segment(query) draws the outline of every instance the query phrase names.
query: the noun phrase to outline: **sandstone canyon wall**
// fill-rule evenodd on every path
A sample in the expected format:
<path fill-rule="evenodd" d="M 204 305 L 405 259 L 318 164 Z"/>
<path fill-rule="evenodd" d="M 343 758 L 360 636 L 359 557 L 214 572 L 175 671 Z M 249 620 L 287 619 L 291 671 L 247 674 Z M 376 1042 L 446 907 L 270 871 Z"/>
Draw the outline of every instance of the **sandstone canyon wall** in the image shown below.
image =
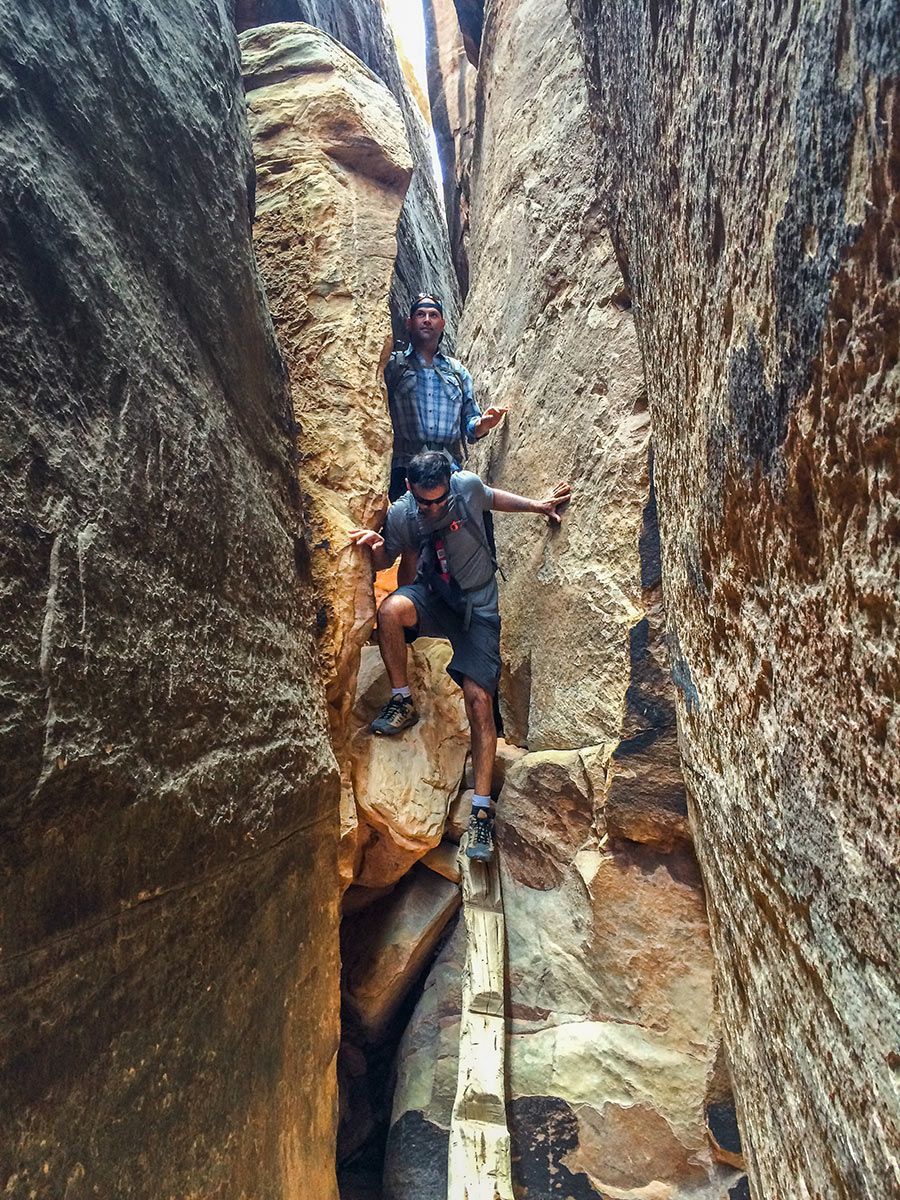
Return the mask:
<path fill-rule="evenodd" d="M 333 1148 L 337 1035 L 337 784 L 314 648 L 315 607 L 294 475 L 289 401 L 251 250 L 248 181 L 253 180 L 234 31 L 219 5 L 92 3 L 6 6 L 0 39 L 0 77 L 5 100 L 0 142 L 0 319 L 4 328 L 3 526 L 2 915 L 1 1190 L 10 1197 L 335 1196 Z"/>
<path fill-rule="evenodd" d="M 329 708 L 332 742 L 343 774 L 341 874 L 346 883 L 352 878 L 359 834 L 347 746 L 361 650 L 371 633 L 375 613 L 369 557 L 352 548 L 347 533 L 352 527 L 377 527 L 385 503 L 392 434 L 380 372 L 391 346 L 388 296 L 396 255 L 396 225 L 412 170 L 401 112 L 385 86 L 353 55 L 321 30 L 298 22 L 267 24 L 241 34 L 243 75 L 257 170 L 254 240 L 280 343 L 292 382 L 293 411 L 301 429 L 299 479 L 310 527 L 312 569 L 318 596 L 319 651 Z"/>
<path fill-rule="evenodd" d="M 339 1184 L 345 1198 L 380 1181 L 383 1140 L 390 1100 L 390 1063 L 405 1019 L 403 1011 L 460 900 L 456 881 L 445 877 L 452 854 L 440 846 L 448 805 L 459 789 L 469 741 L 460 692 L 445 674 L 449 648 L 439 642 L 418 642 L 411 652 L 411 680 L 419 700 L 420 720 L 412 739 L 373 739 L 368 724 L 389 695 L 378 647 L 367 645 L 374 615 L 370 558 L 347 543 L 352 526 L 377 526 L 384 506 L 392 435 L 380 373 L 391 342 L 389 292 L 398 252 L 397 225 L 410 177 L 424 164 L 410 159 L 402 110 L 387 87 L 354 54 L 324 31 L 295 20 L 256 25 L 241 33 L 243 72 L 257 171 L 254 240 L 277 332 L 291 377 L 294 413 L 301 429 L 298 477 L 310 528 L 312 571 L 318 597 L 318 640 L 333 742 L 342 774 L 340 876 L 344 897 L 340 1129 L 337 1150 Z M 444 234 L 429 251 L 451 271 Z M 347 8 L 326 22 L 350 37 Z M 428 869 L 429 850 L 437 854 L 437 867 Z"/>
<path fill-rule="evenodd" d="M 700 2 L 689 6 L 573 0 L 590 72 L 604 202 L 633 292 L 654 431 L 668 637 L 678 689 L 678 717 L 697 846 L 708 894 L 726 1030 L 757 1196 L 846 1200 L 897 1194 L 898 1114 L 894 1074 L 899 1023 L 896 786 L 900 771 L 898 628 L 898 236 L 898 24 L 892 3 L 750 6 Z"/>
<path fill-rule="evenodd" d="M 628 297 L 600 207 L 583 63 L 563 0 L 497 0 L 487 14 L 478 65 L 478 118 L 471 186 L 470 285 L 459 340 L 482 402 L 509 406 L 508 419 L 478 448 L 477 467 L 494 485 L 530 495 L 545 495 L 559 479 L 571 479 L 575 495 L 558 531 L 534 516 L 496 515 L 498 557 L 508 578 L 501 585 L 503 672 L 501 698 L 507 737 L 528 750 L 509 764 L 498 805 L 498 841 L 508 952 L 508 1110 L 517 1196 L 642 1197 L 721 1199 L 746 1195 L 739 1154 L 720 1162 L 708 1128 L 713 1111 L 734 1106 L 721 1057 L 704 895 L 691 845 L 674 729 L 674 698 L 661 642 L 659 561 L 642 364 Z M 446 1145 L 455 1085 L 464 940 L 458 930 L 439 957 L 402 1043 L 385 1175 L 385 1200 L 441 1195 L 446 1186 Z"/>

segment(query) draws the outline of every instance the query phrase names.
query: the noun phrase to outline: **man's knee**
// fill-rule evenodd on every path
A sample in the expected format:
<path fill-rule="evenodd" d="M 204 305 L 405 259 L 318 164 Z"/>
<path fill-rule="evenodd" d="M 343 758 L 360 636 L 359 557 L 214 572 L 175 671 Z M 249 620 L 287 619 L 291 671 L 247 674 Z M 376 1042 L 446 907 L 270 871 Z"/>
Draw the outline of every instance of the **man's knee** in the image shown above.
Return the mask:
<path fill-rule="evenodd" d="M 414 627 L 418 621 L 415 605 L 409 597 L 392 593 L 384 599 L 378 609 L 377 618 L 377 624 L 380 629 L 387 625 L 408 628 Z"/>
<path fill-rule="evenodd" d="M 494 725 L 492 693 L 466 676 L 464 680 L 463 689 L 467 712 L 470 719 L 480 723 Z"/>

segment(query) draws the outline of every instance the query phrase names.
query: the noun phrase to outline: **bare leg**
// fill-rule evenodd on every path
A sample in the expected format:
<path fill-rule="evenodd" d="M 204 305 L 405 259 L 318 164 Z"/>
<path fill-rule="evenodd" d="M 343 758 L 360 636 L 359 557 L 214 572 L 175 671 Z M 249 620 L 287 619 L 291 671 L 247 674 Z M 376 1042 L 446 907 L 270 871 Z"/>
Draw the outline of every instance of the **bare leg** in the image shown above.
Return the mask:
<path fill-rule="evenodd" d="M 407 686 L 407 646 L 404 635 L 404 630 L 415 626 L 419 622 L 414 603 L 406 596 L 399 596 L 394 592 L 385 599 L 379 607 L 377 620 L 379 649 L 392 687 L 399 688 Z"/>
<path fill-rule="evenodd" d="M 400 562 L 398 568 L 397 581 L 398 587 L 411 583 L 415 579 L 418 554 L 417 548 L 408 547 L 402 551 Z"/>
<path fill-rule="evenodd" d="M 496 753 L 497 736 L 493 713 L 493 698 L 489 692 L 469 678 L 464 676 L 463 688 L 466 710 L 471 732 L 475 790 L 477 794 L 487 796 L 491 795 L 491 786 L 494 762 Z"/>

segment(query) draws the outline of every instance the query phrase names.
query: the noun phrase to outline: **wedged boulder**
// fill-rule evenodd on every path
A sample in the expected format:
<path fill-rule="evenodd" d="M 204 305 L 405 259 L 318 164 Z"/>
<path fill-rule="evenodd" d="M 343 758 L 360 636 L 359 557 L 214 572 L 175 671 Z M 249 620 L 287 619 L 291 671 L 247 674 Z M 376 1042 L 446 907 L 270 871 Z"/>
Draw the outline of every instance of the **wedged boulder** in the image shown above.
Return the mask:
<path fill-rule="evenodd" d="M 608 842 L 603 816 L 603 787 L 610 746 L 581 751 L 530 753 L 510 769 L 498 807 L 497 837 L 507 934 L 509 1119 L 516 1186 L 532 1195 L 572 1194 L 586 1199 L 665 1196 L 670 1200 L 723 1200 L 739 1178 L 738 1172 L 714 1160 L 704 1113 L 720 1044 L 713 1006 L 712 958 L 698 869 L 689 849 L 663 854 L 644 846 Z M 455 1093 L 459 1026 L 459 980 L 465 954 L 464 933 L 458 929 L 436 962 L 401 1046 L 387 1162 L 388 1195 L 394 1200 L 413 1200 L 408 1146 L 444 1143 Z"/>
<path fill-rule="evenodd" d="M 461 874 L 458 860 L 459 848 L 457 842 L 445 837 L 440 843 L 425 854 L 421 861 L 423 865 L 455 883 L 460 881 Z"/>
<path fill-rule="evenodd" d="M 444 300 L 450 338 L 454 335 L 459 313 L 459 292 L 449 248 L 448 236 L 431 158 L 430 132 L 418 99 L 412 93 L 405 63 L 401 62 L 383 4 L 378 0 L 238 0 L 236 15 L 239 29 L 274 20 L 300 20 L 324 30 L 355 54 L 386 85 L 400 107 L 415 168 L 399 221 L 397 258 L 391 291 L 391 308 L 395 337 L 405 340 L 404 319 L 413 296 L 423 289 L 436 289 Z"/>
<path fill-rule="evenodd" d="M 460 890 L 456 884 L 417 863 L 384 901 L 377 902 L 353 920 L 345 919 L 342 925 L 343 989 L 344 999 L 366 1037 L 372 1041 L 377 1041 L 419 977 L 451 917 L 460 905 Z"/>
<path fill-rule="evenodd" d="M 452 650 L 445 640 L 419 638 L 409 649 L 410 684 L 420 716 L 419 724 L 393 737 L 373 737 L 368 725 L 389 698 L 390 688 L 377 647 L 368 645 L 363 651 L 356 705 L 353 712 L 350 751 L 350 779 L 360 821 L 355 879 L 358 884 L 375 887 L 393 883 L 442 838 L 448 805 L 457 794 L 469 744 L 469 730 L 461 691 L 445 672 Z"/>
<path fill-rule="evenodd" d="M 900 613 L 898 320 L 898 14 L 891 0 L 792 6 L 622 5 L 607 0 L 570 0 L 584 41 L 605 206 L 631 280 L 652 415 L 667 623 L 678 695 L 679 736 L 719 965 L 718 982 L 751 1177 L 757 1195 L 851 1199 L 900 1193 L 895 1072 L 900 1001 L 897 780 L 900 776 Z"/>
<path fill-rule="evenodd" d="M 216 1196 L 336 1199 L 333 1158 L 338 985 L 336 857 L 338 789 L 314 647 L 315 605 L 293 472 L 289 396 L 254 262 L 250 231 L 252 161 L 245 124 L 236 39 L 223 4 L 104 3 L 6 5 L 0 27 L 0 310 L 4 420 L 0 536 L 4 592 L 0 625 L 4 710 L 0 728 L 0 920 L 3 961 L 0 988 L 0 1187 L 10 1198 Z"/>
<path fill-rule="evenodd" d="M 527 495 L 545 496 L 559 480 L 573 483 L 573 499 L 558 530 L 536 516 L 498 514 L 495 521 L 499 560 L 508 578 L 501 586 L 503 676 L 501 698 L 507 739 L 532 750 L 574 748 L 618 737 L 629 676 L 628 631 L 644 616 L 638 544 L 648 487 L 647 460 L 649 429 L 642 365 L 629 301 L 599 204 L 584 68 L 564 0 L 497 0 L 481 44 L 478 81 L 482 118 L 471 185 L 470 288 L 460 332 L 460 352 L 473 374 L 481 402 L 509 407 L 505 424 L 484 441 L 475 460 L 490 484 Z"/>
<path fill-rule="evenodd" d="M 335 749 L 342 768 L 346 761 L 347 722 L 353 701 L 361 647 L 368 639 L 374 620 L 370 556 L 349 546 L 348 529 L 376 525 L 384 507 L 392 434 L 380 369 L 391 342 L 388 297 L 396 249 L 396 226 L 412 169 L 401 112 L 388 90 L 355 56 L 322 31 L 298 22 L 264 25 L 241 35 L 242 65 L 257 176 L 254 244 L 292 384 L 294 415 L 303 433 L 298 475 L 311 532 L 313 574 L 320 600 L 319 645 Z M 345 833 L 352 831 L 354 816 L 345 793 L 342 814 Z"/>
<path fill-rule="evenodd" d="M 605 805 L 605 817 L 610 836 L 648 844 L 666 851 L 673 849 L 678 843 L 693 844 L 688 819 L 685 784 L 680 766 L 676 734 L 672 729 L 644 744 L 638 744 L 632 755 L 628 743 L 620 744 L 613 758 Z"/>
<path fill-rule="evenodd" d="M 448 807 L 444 830 L 445 837 L 458 844 L 467 828 L 472 809 L 474 790 L 463 786 Z"/>

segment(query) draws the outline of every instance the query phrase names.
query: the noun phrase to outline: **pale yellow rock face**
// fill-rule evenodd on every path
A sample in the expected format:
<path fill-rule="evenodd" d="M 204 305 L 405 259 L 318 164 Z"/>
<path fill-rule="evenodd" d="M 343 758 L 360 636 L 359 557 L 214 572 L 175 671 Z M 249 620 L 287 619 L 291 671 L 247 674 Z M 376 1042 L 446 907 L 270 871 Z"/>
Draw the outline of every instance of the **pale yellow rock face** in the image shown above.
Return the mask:
<path fill-rule="evenodd" d="M 583 69 L 563 0 L 506 0 L 493 6 L 480 57 L 479 86 L 486 97 L 472 192 L 470 253 L 471 285 L 460 333 L 460 356 L 472 370 L 480 403 L 509 406 L 505 426 L 493 431 L 479 449 L 476 468 L 495 486 L 532 496 L 546 495 L 560 480 L 570 480 L 574 497 L 560 529 L 549 529 L 543 517 L 498 514 L 495 518 L 499 560 L 508 578 L 501 586 L 503 676 L 501 694 L 507 739 L 535 749 L 587 745 L 618 734 L 628 676 L 628 631 L 642 616 L 637 542 L 647 490 L 648 427 L 642 369 L 631 313 L 624 310 L 621 278 L 608 233 L 599 216 Z"/>
<path fill-rule="evenodd" d="M 391 694 L 377 646 L 364 647 L 359 677 L 357 703 L 352 715 L 349 774 L 359 820 L 354 881 L 374 888 L 397 881 L 418 859 L 441 841 L 449 802 L 457 795 L 469 744 L 469 730 L 461 691 L 445 672 L 452 652 L 448 641 L 420 638 L 409 649 L 410 685 L 420 717 L 418 724 L 394 737 L 373 737 L 368 725 Z"/>
<path fill-rule="evenodd" d="M 454 0 L 423 0 L 426 29 L 426 55 L 431 118 L 443 174 L 443 185 L 451 252 L 464 300 L 468 287 L 469 276 L 468 255 L 470 189 L 470 174 L 476 127 L 476 70 L 467 57 Z"/>
<path fill-rule="evenodd" d="M 244 80 L 257 169 L 255 246 L 280 342 L 290 371 L 296 418 L 301 427 L 298 472 L 312 534 L 312 568 L 322 602 L 320 647 L 335 749 L 346 776 L 345 740 L 361 650 L 371 631 L 374 614 L 369 556 L 349 548 L 347 533 L 351 527 L 376 525 L 384 503 L 392 434 L 379 372 L 390 338 L 388 296 L 396 251 L 396 226 L 412 167 L 400 110 L 385 86 L 352 54 L 321 31 L 301 23 L 266 25 L 241 35 Z M 342 831 L 352 840 L 355 817 L 345 791 L 342 810 Z"/>

